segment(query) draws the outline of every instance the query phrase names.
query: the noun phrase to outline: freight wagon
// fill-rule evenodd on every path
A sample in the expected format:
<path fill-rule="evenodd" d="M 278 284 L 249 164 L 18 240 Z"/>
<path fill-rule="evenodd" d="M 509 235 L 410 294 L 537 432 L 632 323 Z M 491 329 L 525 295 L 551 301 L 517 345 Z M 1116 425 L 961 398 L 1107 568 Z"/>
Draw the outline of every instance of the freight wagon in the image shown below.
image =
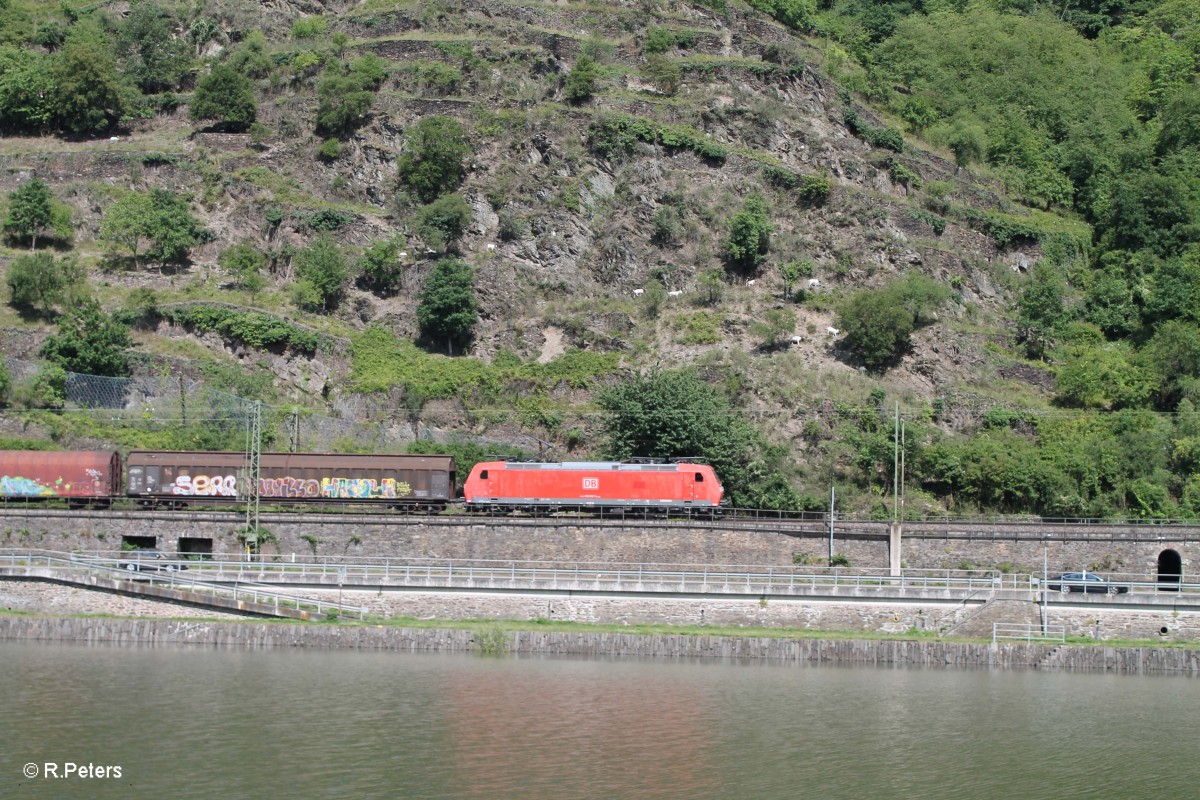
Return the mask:
<path fill-rule="evenodd" d="M 262 453 L 260 460 L 259 496 L 265 501 L 306 504 L 376 504 L 405 510 L 439 512 L 455 499 L 455 465 L 453 455 L 434 455 L 280 453 Z M 231 503 L 246 493 L 239 483 L 245 467 L 244 453 L 192 451 L 131 451 L 126 458 L 126 494 L 144 504 L 180 507 L 193 503 Z"/>
<path fill-rule="evenodd" d="M 61 498 L 66 499 L 70 507 L 108 507 L 112 497 L 120 495 L 121 468 L 119 453 L 111 451 L 0 451 L 0 495 L 5 501 Z"/>
<path fill-rule="evenodd" d="M 711 465 L 688 461 L 669 463 L 595 462 L 529 463 L 505 461 L 491 461 L 475 464 L 464 485 L 464 497 L 467 511 L 502 513 L 525 511 L 533 513 L 551 513 L 559 511 L 586 511 L 596 513 L 614 513 L 628 510 L 667 513 L 712 514 L 722 506 L 723 489 Z"/>

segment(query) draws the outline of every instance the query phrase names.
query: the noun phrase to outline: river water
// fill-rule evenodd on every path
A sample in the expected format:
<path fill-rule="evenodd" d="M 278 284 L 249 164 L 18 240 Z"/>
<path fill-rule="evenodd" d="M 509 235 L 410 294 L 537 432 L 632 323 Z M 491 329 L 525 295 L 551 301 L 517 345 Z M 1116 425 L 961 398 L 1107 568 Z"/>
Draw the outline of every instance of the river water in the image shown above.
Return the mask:
<path fill-rule="evenodd" d="M 332 651 L 120 647 L 0 642 L 0 798 L 284 798 L 552 798 L 556 800 L 848 798 L 1192 798 L 1200 796 L 1200 684 L 1194 678 L 1029 671 L 902 669 L 788 665 L 740 661 L 614 660 Z M 120 776 L 77 778 L 82 766 L 120 768 Z M 47 763 L 63 774 L 74 763 L 71 778 L 44 777 Z M 37 767 L 37 777 L 24 777 L 25 764 Z"/>

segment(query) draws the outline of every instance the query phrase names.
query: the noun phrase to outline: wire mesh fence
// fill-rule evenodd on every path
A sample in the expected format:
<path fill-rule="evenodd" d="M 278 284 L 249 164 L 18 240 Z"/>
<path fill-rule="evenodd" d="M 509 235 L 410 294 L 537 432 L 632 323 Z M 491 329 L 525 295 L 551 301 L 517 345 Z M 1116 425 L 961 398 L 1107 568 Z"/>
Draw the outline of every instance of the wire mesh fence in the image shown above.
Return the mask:
<path fill-rule="evenodd" d="M 62 394 L 62 417 L 83 418 L 83 423 L 71 426 L 69 435 L 55 437 L 68 446 L 77 446 L 81 440 L 120 442 L 153 449 L 244 450 L 253 401 L 196 378 L 178 375 L 109 377 L 67 372 Z M 433 405 L 416 411 L 386 397 L 347 394 L 335 396 L 326 414 L 305 405 L 262 404 L 262 450 L 306 452 L 402 452 L 414 442 L 440 443 L 469 442 L 489 452 L 551 454 L 554 445 L 523 428 L 512 413 L 493 413 L 485 423 L 478 414 L 464 414 Z M 35 361 L 5 359 L 4 364 L 14 383 L 36 381 L 46 365 Z M 14 417 L 26 412 L 11 410 L 0 415 Z"/>

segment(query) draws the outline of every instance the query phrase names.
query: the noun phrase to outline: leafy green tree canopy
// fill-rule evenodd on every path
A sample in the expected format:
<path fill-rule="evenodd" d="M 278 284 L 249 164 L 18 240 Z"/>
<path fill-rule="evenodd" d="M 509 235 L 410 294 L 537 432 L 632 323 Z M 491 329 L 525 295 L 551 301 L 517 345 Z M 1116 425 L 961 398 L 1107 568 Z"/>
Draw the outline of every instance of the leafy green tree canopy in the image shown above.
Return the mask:
<path fill-rule="evenodd" d="M 17 189 L 10 194 L 8 210 L 3 225 L 3 232 L 6 238 L 18 242 L 29 241 L 31 250 L 36 249 L 38 234 L 45 229 L 51 227 L 53 220 L 52 194 L 48 186 L 40 179 L 34 178 Z"/>
<path fill-rule="evenodd" d="M 51 72 L 54 88 L 54 106 L 60 126 L 66 131 L 76 134 L 92 134 L 106 130 L 118 123 L 128 107 L 128 94 L 122 87 L 118 73 L 111 40 L 98 26 L 88 20 L 76 24 L 62 49 L 54 58 Z"/>
<path fill-rule="evenodd" d="M 734 214 L 730 224 L 730 232 L 725 245 L 726 256 L 731 267 L 742 272 L 751 272 L 764 260 L 770 246 L 770 235 L 774 231 L 768 215 L 768 207 L 764 198 L 758 195 L 751 195 L 746 200 L 741 210 Z"/>
<path fill-rule="evenodd" d="M 215 121 L 219 127 L 232 131 L 244 131 L 256 120 L 257 108 L 250 79 L 229 66 L 217 66 L 198 83 L 189 105 L 189 115 L 193 121 Z"/>
<path fill-rule="evenodd" d="M 175 22 L 166 10 L 151 0 L 142 0 L 131 4 L 130 12 L 119 29 L 116 42 L 118 55 L 123 63 L 123 72 L 145 92 L 154 93 L 176 88 L 191 62 L 187 42 L 181 37 L 176 37 L 173 30 Z"/>
<path fill-rule="evenodd" d="M 855 293 L 838 309 L 837 326 L 843 333 L 845 346 L 871 371 L 880 371 L 896 363 L 911 346 L 911 334 L 918 327 L 932 321 L 931 315 L 950 295 L 949 290 L 920 275 L 911 275 L 906 278 L 897 280 L 879 289 L 867 289 Z"/>
<path fill-rule="evenodd" d="M 454 119 L 436 115 L 422 118 L 407 134 L 407 150 L 400 160 L 399 173 L 401 184 L 409 188 L 415 196 L 425 203 L 431 202 L 441 195 L 454 189 L 462 178 L 464 171 L 463 160 L 471 151 L 465 128 Z"/>
<path fill-rule="evenodd" d="M 782 452 L 766 445 L 760 433 L 733 409 L 725 396 L 704 382 L 693 369 L 648 372 L 605 390 L 600 395 L 599 404 L 606 413 L 605 423 L 610 454 L 619 459 L 634 457 L 665 458 L 700 457 L 712 464 L 726 491 L 726 495 L 736 507 L 798 508 L 802 502 L 783 475 Z"/>
<path fill-rule="evenodd" d="M 478 319 L 478 303 L 474 294 L 474 270 L 463 261 L 453 258 L 443 258 L 436 263 L 419 296 L 417 316 L 423 335 L 433 342 L 446 342 L 448 353 L 453 354 L 455 345 L 461 347 L 472 338 L 474 326 Z"/>
<path fill-rule="evenodd" d="M 33 310 L 47 317 L 51 315 L 55 307 L 67 301 L 84 282 L 83 273 L 73 259 L 55 259 L 50 253 L 40 252 L 34 254 L 17 257 L 9 264 L 5 278 L 11 292 L 11 301 L 14 306 Z"/>
<path fill-rule="evenodd" d="M 40 353 L 50 361 L 68 371 L 87 374 L 118 377 L 128 375 L 128 350 L 132 345 L 128 327 L 118 322 L 102 311 L 98 302 L 90 299 L 73 305 L 60 321 L 58 331 L 46 340 Z"/>
<path fill-rule="evenodd" d="M 302 306 L 315 311 L 327 311 L 337 306 L 350 274 L 349 264 L 333 237 L 326 233 L 319 236 L 307 247 L 297 253 L 295 258 L 296 272 L 299 281 L 314 290 L 303 296 Z"/>
<path fill-rule="evenodd" d="M 106 214 L 102 223 L 99 239 L 128 250 L 136 267 L 143 244 L 149 244 L 148 256 L 168 263 L 182 261 L 193 246 L 201 242 L 207 233 L 200 222 L 191 213 L 186 200 L 172 192 L 161 189 L 154 189 L 149 192 L 130 192 L 121 197 Z"/>

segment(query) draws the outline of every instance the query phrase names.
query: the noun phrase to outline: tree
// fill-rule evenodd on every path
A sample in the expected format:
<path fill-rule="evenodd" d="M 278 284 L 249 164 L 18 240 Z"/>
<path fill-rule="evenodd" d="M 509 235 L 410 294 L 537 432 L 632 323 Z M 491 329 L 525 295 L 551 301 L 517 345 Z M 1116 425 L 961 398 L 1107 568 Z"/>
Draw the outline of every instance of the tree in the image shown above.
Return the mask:
<path fill-rule="evenodd" d="M 252 296 L 258 293 L 266 284 L 266 279 L 260 272 L 266 265 L 266 255 L 248 243 L 243 242 L 225 249 L 218 258 L 218 265 L 232 275 L 237 286 L 249 292 Z"/>
<path fill-rule="evenodd" d="M 22 242 L 29 239 L 31 251 L 36 249 L 38 233 L 52 225 L 53 221 L 52 195 L 48 186 L 41 180 L 34 178 L 11 193 L 9 197 L 9 205 L 3 226 L 3 234 L 11 240 Z"/>
<path fill-rule="evenodd" d="M 175 88 L 190 65 L 187 42 L 173 35 L 173 20 L 165 10 L 150 0 L 144 0 L 131 5 L 130 11 L 117 35 L 117 52 L 124 64 L 124 74 L 133 79 L 144 92 L 154 93 Z"/>
<path fill-rule="evenodd" d="M 296 273 L 300 280 L 301 306 L 314 311 L 326 311 L 337 306 L 346 282 L 350 275 L 350 269 L 345 257 L 335 241 L 329 234 L 321 234 L 306 248 L 295 255 Z"/>
<path fill-rule="evenodd" d="M 733 268 L 745 272 L 752 272 L 764 259 L 769 250 L 770 236 L 773 231 L 767 212 L 768 208 L 765 200 L 760 195 L 752 195 L 746 199 L 742 209 L 733 216 L 725 248 L 728 261 Z"/>
<path fill-rule="evenodd" d="M 844 344 L 869 369 L 875 371 L 881 370 L 897 362 L 911 346 L 911 334 L 918 327 L 932 321 L 931 313 L 950 296 L 949 290 L 922 276 L 912 275 L 881 288 L 863 290 L 853 295 L 838 308 L 837 325 L 844 335 Z"/>
<path fill-rule="evenodd" d="M 360 270 L 358 281 L 361 286 L 381 296 L 391 296 L 403 287 L 405 264 L 400 252 L 402 240 L 395 238 L 374 242 L 363 254 L 359 262 Z"/>
<path fill-rule="evenodd" d="M 1030 358 L 1043 359 L 1047 348 L 1052 345 L 1056 334 L 1066 322 L 1067 316 L 1063 298 L 1065 287 L 1063 280 L 1053 268 L 1039 263 L 1033 270 L 1031 282 L 1024 288 L 1018 301 L 1017 329 L 1025 345 Z"/>
<path fill-rule="evenodd" d="M 8 47 L 0 47 L 0 130 L 11 132 L 42 132 L 50 126 L 55 116 L 55 86 L 51 69 L 52 59 L 42 53 Z"/>
<path fill-rule="evenodd" d="M 401 183 L 409 188 L 417 198 L 426 203 L 431 202 L 441 195 L 454 189 L 462 178 L 464 170 L 462 161 L 471 152 L 465 130 L 461 124 L 451 118 L 440 116 L 429 116 L 421 119 L 408 133 L 406 142 L 407 152 L 401 157 L 398 169 Z"/>
<path fill-rule="evenodd" d="M 43 252 L 17 257 L 10 263 L 6 275 L 6 282 L 10 289 L 12 305 L 34 310 L 47 317 L 53 313 L 54 307 L 67 301 L 75 289 L 83 284 L 83 276 L 77 264 L 71 259 L 55 259 L 50 253 Z"/>
<path fill-rule="evenodd" d="M 592 58 L 585 54 L 581 54 L 565 79 L 564 88 L 564 96 L 567 101 L 574 104 L 582 103 L 589 99 L 595 91 L 601 72 L 599 64 Z"/>
<path fill-rule="evenodd" d="M 268 44 L 265 37 L 261 31 L 253 30 L 247 36 L 228 61 L 228 67 L 249 78 L 263 78 L 269 74 L 273 66 Z"/>
<path fill-rule="evenodd" d="M 76 134 L 91 134 L 109 129 L 120 120 L 126 109 L 126 97 L 119 80 L 111 41 L 96 24 L 81 22 L 75 25 L 68 40 L 54 60 L 51 72 L 54 89 L 54 105 L 59 123 L 63 129 Z"/>
<path fill-rule="evenodd" d="M 128 374 L 127 349 L 133 345 L 129 329 L 102 311 L 98 302 L 88 299 L 71 307 L 60 321 L 58 331 L 46 340 L 40 352 L 42 356 L 67 371 L 86 374 L 119 377 Z"/>
<path fill-rule="evenodd" d="M 784 288 L 784 301 L 790 298 L 792 288 L 801 277 L 811 277 L 813 273 L 813 263 L 805 258 L 782 263 L 779 268 Z"/>
<path fill-rule="evenodd" d="M 606 416 L 604 422 L 610 455 L 619 460 L 634 457 L 663 458 L 701 457 L 713 465 L 733 505 L 742 507 L 799 508 L 801 500 L 782 475 L 784 461 L 782 451 L 767 445 L 759 432 L 731 407 L 728 398 L 704 382 L 693 369 L 646 372 L 602 391 L 598 401 Z"/>
<path fill-rule="evenodd" d="M 646 62 L 642 71 L 644 76 L 662 93 L 669 96 L 675 95 L 679 88 L 682 78 L 682 70 L 678 63 L 661 55 L 651 54 L 646 57 Z"/>
<path fill-rule="evenodd" d="M 227 66 L 216 66 L 210 73 L 199 81 L 189 105 L 189 117 L 195 121 L 216 120 L 218 127 L 232 131 L 244 131 L 256 120 L 257 110 L 251 82 L 246 76 Z"/>
<path fill-rule="evenodd" d="M 317 94 L 319 103 L 316 118 L 316 132 L 328 136 L 341 136 L 352 132 L 364 123 L 375 98 L 370 86 L 364 78 L 338 63 L 330 67 L 318 85 Z"/>
<path fill-rule="evenodd" d="M 711 306 L 719 303 L 724 294 L 726 286 L 724 273 L 721 269 L 706 270 L 699 275 L 698 282 L 701 296 L 705 303 Z"/>
<path fill-rule="evenodd" d="M 474 295 L 474 272 L 471 267 L 459 259 L 443 258 L 436 263 L 419 296 L 417 316 L 423 335 L 432 341 L 445 341 L 448 353 L 453 354 L 455 345 L 463 346 L 472 338 L 474 326 L 478 319 L 478 304 Z"/>
<path fill-rule="evenodd" d="M 106 214 L 101 226 L 100 239 L 129 250 L 136 268 L 143 241 L 151 245 L 147 255 L 167 263 L 178 262 L 184 259 L 191 247 L 199 243 L 205 235 L 205 229 L 191 213 L 186 200 L 172 192 L 161 189 L 154 189 L 147 193 L 134 191 L 122 196 Z"/>
<path fill-rule="evenodd" d="M 461 238 L 472 218 L 472 209 L 461 196 L 456 194 L 448 194 L 440 197 L 418 211 L 416 226 L 417 231 L 431 249 L 444 250 L 449 245 Z"/>

